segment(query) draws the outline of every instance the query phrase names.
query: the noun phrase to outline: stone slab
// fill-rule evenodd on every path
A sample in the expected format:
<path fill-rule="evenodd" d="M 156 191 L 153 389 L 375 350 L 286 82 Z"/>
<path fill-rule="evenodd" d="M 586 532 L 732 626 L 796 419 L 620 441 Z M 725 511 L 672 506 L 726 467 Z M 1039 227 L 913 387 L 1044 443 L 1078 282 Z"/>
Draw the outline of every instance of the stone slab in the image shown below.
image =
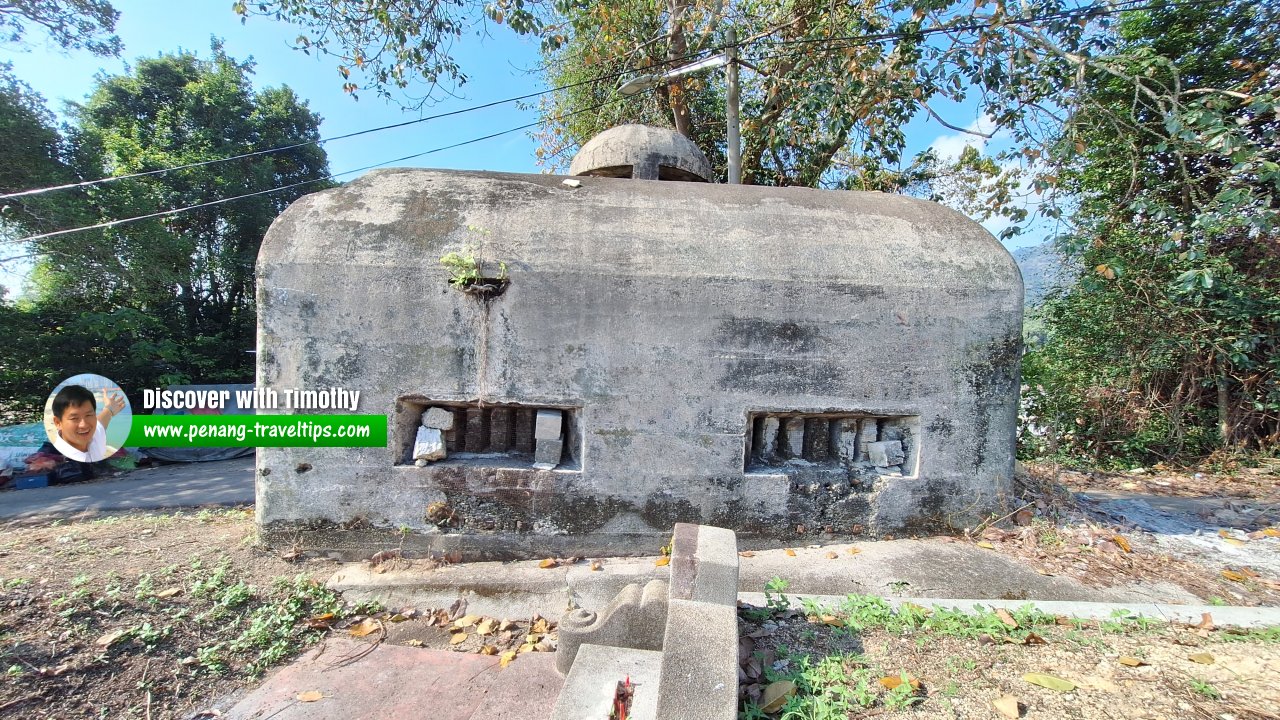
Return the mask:
<path fill-rule="evenodd" d="M 548 470 L 553 468 L 560 463 L 563 455 L 563 441 L 559 439 L 537 439 L 535 448 L 534 468 Z"/>
<path fill-rule="evenodd" d="M 413 459 L 432 461 L 444 459 L 446 455 L 446 447 L 441 430 L 428 427 L 418 427 L 413 452 Z"/>
<path fill-rule="evenodd" d="M 738 664 L 738 623 L 736 606 L 672 599 L 670 603 L 661 668 L 661 691 L 658 699 L 657 716 L 663 720 L 735 720 L 737 716 Z"/>
<path fill-rule="evenodd" d="M 354 662 L 337 662 L 367 649 L 368 643 L 340 637 L 332 637 L 266 679 L 261 685 L 227 709 L 220 709 L 223 717 L 232 720 L 378 720 L 393 718 L 430 718 L 434 720 L 465 720 L 472 717 L 499 720 L 549 720 L 553 706 L 564 682 L 554 669 L 554 653 L 523 653 L 505 668 L 499 668 L 499 657 L 382 644 Z M 298 703 L 297 694 L 317 690 L 325 696 L 317 702 Z"/>
<path fill-rule="evenodd" d="M 425 427 L 438 429 L 442 431 L 448 431 L 453 429 L 455 425 L 455 417 L 453 411 L 447 408 L 431 407 L 422 414 L 422 425 Z"/>
<path fill-rule="evenodd" d="M 632 704 L 628 716 L 629 720 L 654 720 L 657 716 L 657 702 L 662 651 L 612 647 L 584 643 L 578 650 L 577 657 L 551 714 L 552 720 L 567 720 L 608 719 L 618 682 L 629 678 L 634 687 Z"/>
<path fill-rule="evenodd" d="M 867 444 L 868 457 L 872 465 L 878 467 L 889 467 L 902 465 L 905 455 L 901 441 L 893 441 L 879 441 Z"/>
<path fill-rule="evenodd" d="M 534 436 L 536 440 L 553 440 L 560 439 L 563 434 L 563 412 L 555 409 L 539 409 L 536 416 Z"/>

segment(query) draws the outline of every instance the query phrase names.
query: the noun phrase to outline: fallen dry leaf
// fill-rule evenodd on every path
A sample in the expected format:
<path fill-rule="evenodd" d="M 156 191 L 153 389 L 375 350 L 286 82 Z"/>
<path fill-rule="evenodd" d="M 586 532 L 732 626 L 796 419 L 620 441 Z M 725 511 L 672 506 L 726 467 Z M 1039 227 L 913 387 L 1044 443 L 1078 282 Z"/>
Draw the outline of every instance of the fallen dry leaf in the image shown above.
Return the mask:
<path fill-rule="evenodd" d="M 517 656 L 517 651 L 509 651 L 501 654 L 499 664 L 502 669 L 508 666 Z"/>
<path fill-rule="evenodd" d="M 1019 700 L 1015 697 L 1006 695 L 992 701 L 993 707 L 1003 716 L 1012 720 L 1017 720 L 1020 716 Z"/>
<path fill-rule="evenodd" d="M 1018 628 L 1018 623 L 1006 609 L 1002 608 L 997 608 L 995 612 L 997 616 L 1003 624 L 1012 629 Z"/>
<path fill-rule="evenodd" d="M 1245 541 L 1232 537 L 1225 537 L 1223 541 L 1233 546 L 1242 547 L 1246 545 Z"/>
<path fill-rule="evenodd" d="M 844 627 L 845 623 L 839 618 L 833 615 L 823 615 L 818 619 L 822 624 L 833 627 Z"/>
<path fill-rule="evenodd" d="M 309 618 L 304 621 L 305 626 L 311 629 L 326 629 L 330 627 L 336 619 L 334 613 L 326 613 Z"/>
<path fill-rule="evenodd" d="M 1131 667 L 1147 666 L 1149 664 L 1138 658 L 1130 656 L 1122 656 L 1117 660 L 1120 664 Z"/>
<path fill-rule="evenodd" d="M 1041 673 L 1027 673 L 1021 678 L 1026 682 L 1059 692 L 1070 692 L 1076 688 L 1075 683 L 1053 676 Z"/>
<path fill-rule="evenodd" d="M 109 632 L 99 637 L 96 643 L 99 647 L 107 648 L 130 633 L 128 629 L 118 629 Z"/>
<path fill-rule="evenodd" d="M 750 558 L 755 556 L 755 552 L 751 551 L 742 551 L 737 554 L 741 557 Z"/>
<path fill-rule="evenodd" d="M 1209 665 L 1215 662 L 1214 656 L 1206 652 L 1202 652 L 1200 653 L 1196 653 L 1188 656 L 1188 659 L 1196 663 Z"/>
<path fill-rule="evenodd" d="M 797 689 L 795 684 L 786 680 L 781 680 L 768 684 L 761 695 L 760 706 L 761 711 L 767 714 L 771 714 L 780 710 L 786 702 L 788 698 L 795 694 Z"/>
<path fill-rule="evenodd" d="M 1194 627 L 1205 630 L 1214 630 L 1215 628 L 1211 613 L 1205 611 L 1202 615 L 1202 619 L 1200 623 Z"/>
<path fill-rule="evenodd" d="M 476 624 L 476 633 L 482 635 L 491 635 L 496 629 L 497 621 L 490 619 L 486 619 Z"/>
<path fill-rule="evenodd" d="M 666 566 L 670 564 L 670 556 L 664 556 L 657 559 L 654 566 L 661 567 Z"/>
<path fill-rule="evenodd" d="M 181 588 L 174 587 L 163 590 L 156 594 L 156 597 L 163 599 L 174 597 L 181 592 Z"/>
<path fill-rule="evenodd" d="M 477 624 L 482 618 L 481 616 L 468 614 L 454 621 L 454 627 L 461 629 L 467 628 Z"/>
<path fill-rule="evenodd" d="M 550 631 L 550 624 L 546 619 L 538 616 L 535 616 L 530 628 L 531 632 L 537 634 L 544 634 Z"/>
<path fill-rule="evenodd" d="M 538 567 L 542 569 L 547 569 L 554 568 L 558 566 L 557 560 L 550 558 L 546 558 L 540 562 Z"/>
<path fill-rule="evenodd" d="M 1269 537 L 1280 537 L 1280 529 L 1270 527 L 1261 531 L 1264 536 Z"/>
<path fill-rule="evenodd" d="M 977 543 L 977 546 L 981 548 L 993 550 L 996 548 L 991 542 L 982 541 Z"/>
<path fill-rule="evenodd" d="M 846 552 L 851 555 L 855 555 L 860 553 L 861 549 L 857 547 L 849 547 Z"/>
<path fill-rule="evenodd" d="M 593 560 L 590 564 L 590 571 L 601 571 L 603 568 L 603 563 L 599 560 Z"/>
<path fill-rule="evenodd" d="M 481 647 L 479 654 L 490 656 L 497 654 L 497 647 L 486 644 Z"/>
<path fill-rule="evenodd" d="M 306 703 L 319 701 L 325 697 L 322 692 L 315 690 L 311 690 L 300 693 L 296 696 L 298 701 Z"/>
<path fill-rule="evenodd" d="M 1222 576 L 1227 579 L 1236 582 L 1244 582 L 1248 577 L 1242 573 L 1228 569 L 1225 569 L 1221 571 Z"/>
<path fill-rule="evenodd" d="M 457 645 L 463 643 L 467 639 L 467 635 L 465 631 L 457 632 L 452 635 L 449 642 L 450 645 Z"/>
<path fill-rule="evenodd" d="M 1111 539 L 1126 553 L 1132 553 L 1132 548 L 1128 541 L 1121 535 L 1117 534 Z"/>
<path fill-rule="evenodd" d="M 903 684 L 905 676 L 905 682 L 909 683 L 913 690 L 918 690 L 920 686 L 919 680 L 908 674 L 904 674 L 899 676 L 884 676 L 879 679 L 879 683 L 888 690 L 892 690 Z"/>
<path fill-rule="evenodd" d="M 1033 632 L 1029 632 L 1022 642 L 1025 645 L 1043 645 L 1048 643 L 1043 637 Z"/>
<path fill-rule="evenodd" d="M 419 639 L 414 638 L 409 640 L 405 641 L 405 645 L 413 647 L 423 647 L 423 642 Z"/>
<path fill-rule="evenodd" d="M 839 557 L 838 553 L 832 551 L 828 551 L 825 556 L 828 559 L 836 559 Z"/>
<path fill-rule="evenodd" d="M 794 549 L 788 548 L 784 550 L 785 555 L 786 555 L 790 557 L 795 557 L 796 553 Z"/>
<path fill-rule="evenodd" d="M 364 637 L 378 630 L 381 625 L 378 621 L 371 618 L 367 618 L 349 628 L 349 634 L 354 637 Z"/>

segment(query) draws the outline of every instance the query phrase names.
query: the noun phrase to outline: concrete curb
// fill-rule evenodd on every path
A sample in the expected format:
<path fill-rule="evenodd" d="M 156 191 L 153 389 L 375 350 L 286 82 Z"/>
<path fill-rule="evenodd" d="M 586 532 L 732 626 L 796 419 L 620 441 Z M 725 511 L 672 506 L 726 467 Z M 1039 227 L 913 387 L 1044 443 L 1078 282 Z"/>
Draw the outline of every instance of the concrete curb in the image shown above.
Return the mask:
<path fill-rule="evenodd" d="M 1123 603 L 981 599 L 885 598 L 895 609 L 905 603 L 928 607 L 961 610 L 967 612 L 997 608 L 1016 609 L 1031 605 L 1044 612 L 1078 618 L 1109 619 L 1123 611 L 1125 617 L 1146 617 L 1169 622 L 1200 623 L 1204 613 L 1211 613 L 1215 625 L 1248 628 L 1280 626 L 1280 607 L 1257 607 Z M 785 594 L 790 601 L 814 600 L 819 603 L 838 605 L 845 597 L 829 595 Z M 738 595 L 739 602 L 757 606 L 765 605 L 764 593 L 745 592 Z"/>

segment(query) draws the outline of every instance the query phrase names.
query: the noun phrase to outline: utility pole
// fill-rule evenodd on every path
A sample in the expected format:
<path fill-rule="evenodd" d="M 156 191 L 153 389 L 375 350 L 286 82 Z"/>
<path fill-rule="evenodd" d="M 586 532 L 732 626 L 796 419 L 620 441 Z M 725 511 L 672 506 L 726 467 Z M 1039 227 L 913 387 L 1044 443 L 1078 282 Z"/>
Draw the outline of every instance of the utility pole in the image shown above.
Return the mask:
<path fill-rule="evenodd" d="M 727 29 L 726 67 L 727 89 L 727 138 L 728 184 L 741 184 L 741 158 L 740 135 L 738 67 L 737 60 L 737 38 L 736 29 L 732 26 Z"/>

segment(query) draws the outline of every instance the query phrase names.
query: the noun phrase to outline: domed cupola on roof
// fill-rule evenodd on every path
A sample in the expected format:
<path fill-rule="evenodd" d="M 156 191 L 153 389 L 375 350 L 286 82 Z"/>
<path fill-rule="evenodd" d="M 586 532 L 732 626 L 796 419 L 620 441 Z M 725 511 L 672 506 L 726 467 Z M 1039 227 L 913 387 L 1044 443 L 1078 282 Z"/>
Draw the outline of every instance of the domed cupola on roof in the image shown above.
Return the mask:
<path fill-rule="evenodd" d="M 700 149 L 688 138 L 671 129 L 637 124 L 628 124 L 606 130 L 586 143 L 571 162 L 570 175 L 696 182 L 709 182 L 712 175 L 711 165 Z"/>

